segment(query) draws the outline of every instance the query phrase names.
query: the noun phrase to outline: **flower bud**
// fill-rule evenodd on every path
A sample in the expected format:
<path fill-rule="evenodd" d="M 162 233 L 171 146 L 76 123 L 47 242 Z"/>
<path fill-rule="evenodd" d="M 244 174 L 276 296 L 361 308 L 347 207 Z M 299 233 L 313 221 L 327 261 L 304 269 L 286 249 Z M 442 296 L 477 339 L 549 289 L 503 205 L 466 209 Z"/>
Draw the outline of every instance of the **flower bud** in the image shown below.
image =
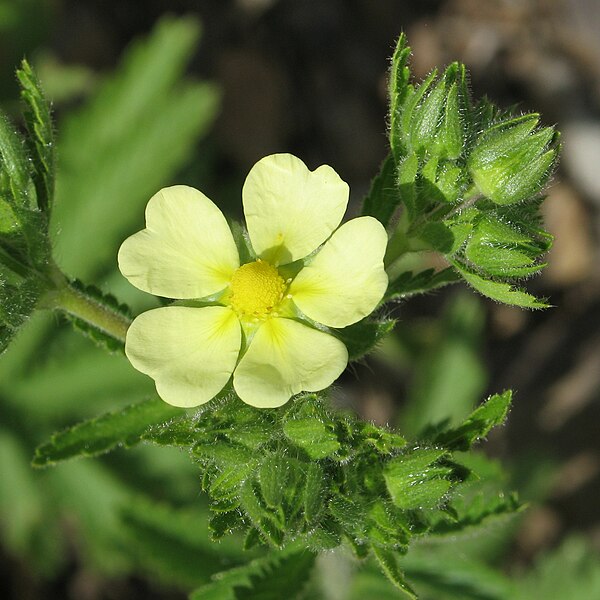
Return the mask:
<path fill-rule="evenodd" d="M 407 102 L 407 109 L 411 109 L 409 130 L 409 139 L 412 149 L 417 152 L 424 152 L 429 155 L 452 159 L 458 158 L 462 152 L 464 141 L 464 131 L 461 115 L 461 107 L 466 88 L 464 66 L 454 62 L 430 91 L 428 91 L 435 77 L 435 72 L 417 89 L 411 102 Z"/>
<path fill-rule="evenodd" d="M 540 191 L 548 180 L 557 157 L 558 149 L 558 135 L 553 128 L 536 129 L 539 122 L 539 115 L 530 114 L 494 126 L 481 134 L 468 160 L 468 167 L 476 187 L 485 196 L 497 204 L 504 205 L 512 204 L 527 199 Z"/>

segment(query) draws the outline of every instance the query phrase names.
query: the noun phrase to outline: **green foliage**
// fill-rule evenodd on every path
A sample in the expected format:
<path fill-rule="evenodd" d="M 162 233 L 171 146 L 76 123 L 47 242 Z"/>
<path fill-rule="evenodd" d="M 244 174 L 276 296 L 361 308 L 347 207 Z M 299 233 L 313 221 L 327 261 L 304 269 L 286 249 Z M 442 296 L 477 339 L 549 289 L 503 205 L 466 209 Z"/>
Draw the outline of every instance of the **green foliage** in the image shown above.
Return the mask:
<path fill-rule="evenodd" d="M 480 293 L 500 302 L 530 308 L 543 308 L 546 304 L 516 287 L 520 280 L 538 272 L 545 266 L 541 259 L 551 246 L 551 237 L 539 224 L 540 195 L 549 179 L 558 156 L 558 134 L 551 128 L 540 126 L 538 114 L 528 114 L 517 117 L 502 113 L 486 100 L 474 104 L 470 98 L 465 67 L 454 62 L 440 74 L 435 70 L 419 85 L 411 85 L 408 63 L 410 52 L 403 34 L 399 39 L 392 61 L 389 92 L 390 96 L 389 130 L 390 152 L 364 201 L 362 213 L 374 216 L 393 229 L 385 263 L 391 265 L 406 252 L 434 251 L 442 256 L 452 266 L 422 279 L 404 271 L 391 278 L 387 298 L 401 298 L 414 291 L 422 291 L 463 279 Z M 395 224 L 391 219 L 400 204 L 403 210 Z"/>
<path fill-rule="evenodd" d="M 377 320 L 371 317 L 367 317 L 359 322 L 342 329 L 336 330 L 332 332 L 347 346 L 349 356 L 349 360 L 356 360 L 361 358 L 373 349 L 386 335 L 392 331 L 396 323 L 393 319 L 382 318 Z"/>
<path fill-rule="evenodd" d="M 219 539 L 235 529 L 246 536 L 245 547 L 263 546 L 281 549 L 300 543 L 315 551 L 336 547 L 345 539 L 360 557 L 372 552 L 395 585 L 410 592 L 396 563 L 397 555 L 405 553 L 412 538 L 450 530 L 457 532 L 496 514 L 518 509 L 516 504 L 499 505 L 496 497 L 486 501 L 474 512 L 465 511 L 463 515 L 451 504 L 452 493 L 469 477 L 469 469 L 456 462 L 451 451 L 475 442 L 505 417 L 510 395 L 494 396 L 458 428 L 438 433 L 434 442 L 408 447 L 401 436 L 344 414 L 330 411 L 316 394 L 302 394 L 283 408 L 268 411 L 252 408 L 230 395 L 191 415 L 169 420 L 171 408 L 159 410 L 156 401 L 121 410 L 58 435 L 36 452 L 36 464 L 42 465 L 72 457 L 99 453 L 121 444 L 128 446 L 144 440 L 188 447 L 202 474 L 202 486 L 210 498 L 212 538 Z"/>
<path fill-rule="evenodd" d="M 435 271 L 435 269 L 428 269 L 415 273 L 411 271 L 405 271 L 391 282 L 387 289 L 385 298 L 390 300 L 395 299 L 404 299 L 417 294 L 425 293 L 430 291 L 458 281 L 459 277 L 455 271 L 451 268 L 446 268 L 440 271 Z"/>
<path fill-rule="evenodd" d="M 476 442 L 487 435 L 492 428 L 503 423 L 506 419 L 512 398 L 512 392 L 508 390 L 501 394 L 495 394 L 479 407 L 458 427 L 441 432 L 435 437 L 435 442 L 451 450 L 467 450 Z"/>
<path fill-rule="evenodd" d="M 133 318 L 132 311 L 126 304 L 120 303 L 114 295 L 107 293 L 92 285 L 84 285 L 80 280 L 74 280 L 65 284 L 60 304 L 66 318 L 70 320 L 74 328 L 99 346 L 110 352 L 124 352 L 124 339 L 118 332 L 103 326 L 99 319 L 95 322 L 87 316 L 86 311 L 78 310 L 78 303 L 88 306 L 97 314 L 105 315 L 108 320 L 121 324 L 119 329 L 125 330 Z"/>
<path fill-rule="evenodd" d="M 181 80 L 182 74 L 198 42 L 199 26 L 193 19 L 164 18 L 158 24 L 150 37 L 133 45 L 114 74 L 107 79 L 98 91 L 78 112 L 68 115 L 63 123 L 59 139 L 61 167 L 57 183 L 57 199 L 53 219 L 56 250 L 65 271 L 80 278 L 87 279 L 113 266 L 116 249 L 126 234 L 139 226 L 144 207 L 150 197 L 175 174 L 189 155 L 197 139 L 206 132 L 216 116 L 218 94 L 213 85 Z M 86 247 L 86 252 L 72 250 Z"/>
<path fill-rule="evenodd" d="M 165 504 L 155 503 L 143 498 L 136 498 L 130 503 L 124 504 L 120 511 L 120 522 L 126 538 L 131 541 L 132 557 L 139 569 L 149 574 L 153 579 L 182 586 L 191 587 L 207 582 L 217 571 L 246 560 L 239 545 L 229 544 L 214 545 L 208 538 L 205 512 L 194 507 L 175 509 Z"/>
<path fill-rule="evenodd" d="M 212 582 L 196 590 L 190 594 L 190 600 L 274 600 L 278 598 L 288 598 L 292 600 L 305 597 L 303 591 L 311 571 L 315 558 L 314 554 L 303 549 L 293 548 L 286 551 L 271 553 L 265 557 L 256 559 L 242 566 L 219 573 L 213 576 Z"/>
<path fill-rule="evenodd" d="M 158 399 L 151 399 L 99 417 L 52 436 L 51 441 L 37 449 L 33 461 L 34 465 L 40 467 L 51 465 L 59 461 L 76 456 L 95 456 L 111 450 L 117 445 L 130 446 L 139 442 L 143 433 L 151 426 L 180 416 L 182 411 L 166 404 Z"/>
<path fill-rule="evenodd" d="M 0 353 L 5 350 L 8 344 L 33 311 L 37 302 L 49 285 L 46 274 L 50 253 L 50 247 L 47 233 L 49 200 L 52 192 L 55 149 L 52 143 L 52 126 L 49 107 L 45 101 L 40 87 L 29 65 L 24 60 L 21 71 L 16 72 L 22 85 L 22 94 L 26 109 L 25 114 L 27 124 L 30 129 L 27 145 L 10 121 L 0 112 Z"/>
<path fill-rule="evenodd" d="M 322 395 L 303 393 L 282 408 L 266 411 L 244 405 L 230 389 L 193 413 L 174 408 L 155 398 L 115 409 L 115 400 L 122 404 L 147 395 L 148 382 L 136 378 L 121 357 L 100 357 L 88 346 L 52 338 L 46 325 L 26 331 L 22 348 L 3 365 L 0 392 L 8 399 L 1 412 L 0 466 L 12 485 L 0 488 L 1 524 L 12 552 L 44 555 L 41 568 L 52 571 L 60 553 L 57 523 L 72 513 L 88 562 L 112 573 L 141 571 L 172 585 L 201 586 L 190 598 L 263 599 L 304 597 L 317 552 L 347 545 L 357 557 L 375 561 L 396 591 L 411 599 L 422 589 L 436 597 L 486 599 L 517 597 L 503 576 L 496 576 L 479 561 L 426 552 L 437 542 L 507 518 L 522 509 L 515 496 L 487 488 L 489 464 L 470 453 L 472 445 L 507 418 L 512 393 L 495 394 L 465 418 L 483 384 L 477 357 L 480 326 L 476 310 L 469 310 L 472 320 L 454 306 L 444 318 L 434 354 L 417 368 L 422 387 L 408 400 L 413 416 L 404 429 L 419 433 L 410 444 L 399 434 L 330 408 Z M 539 270 L 552 241 L 539 222 L 540 195 L 557 159 L 558 137 L 551 128 L 540 127 L 538 115 L 503 115 L 487 101 L 472 104 L 464 66 L 456 63 L 411 85 L 406 40 L 401 36 L 394 54 L 390 82 L 390 152 L 365 199 L 363 213 L 377 217 L 392 233 L 385 261 L 392 275 L 384 301 L 404 299 L 463 279 L 482 294 L 505 303 L 538 309 L 546 304 L 514 286 Z M 122 66 L 76 114 L 67 116 L 59 141 L 61 161 L 54 218 L 55 244 L 65 270 L 86 278 L 110 272 L 117 243 L 139 223 L 142 206 L 181 166 L 198 136 L 205 132 L 216 114 L 217 94 L 211 85 L 182 81 L 182 73 L 199 36 L 198 25 L 190 19 L 164 19 L 148 39 L 131 47 Z M 24 61 L 18 73 L 28 134 L 23 140 L 9 121 L 0 114 L 0 352 L 39 305 L 62 310 L 81 331 L 108 351 L 121 350 L 131 311 L 111 295 L 77 281 L 67 281 L 52 263 L 48 238 L 49 210 L 54 207 L 55 143 L 49 107 L 32 68 Z M 182 448 L 191 457 L 208 500 L 210 518 L 200 505 L 185 512 L 155 498 L 177 495 L 164 481 L 182 482 L 171 471 L 169 458 L 157 469 L 150 442 L 163 453 Z M 131 464 L 74 462 L 43 473 L 28 471 L 26 457 L 31 444 L 72 419 L 88 418 L 103 401 L 113 410 L 55 434 L 35 451 L 34 466 L 48 466 L 73 458 L 139 446 Z M 351 361 L 364 357 L 395 327 L 392 318 L 372 317 L 333 333 L 347 345 Z M 416 252 L 436 252 L 450 265 L 439 270 L 398 271 L 398 257 Z M 596 595 L 597 572 L 574 551 L 573 570 L 584 574 L 586 598 Z M 557 565 L 551 558 L 527 584 L 531 590 L 560 588 L 549 575 Z M 136 476 L 146 483 L 147 496 L 131 490 Z M 4 423 L 26 423 L 25 431 L 15 435 Z M 265 554 L 242 565 L 245 550 Z M 233 231 L 242 250 L 249 250 L 239 227 Z M 42 356 L 40 371 L 32 374 L 27 366 Z M 52 509 L 41 489 L 48 490 L 58 509 Z M 376 598 L 387 597 L 379 578 Z"/>
<path fill-rule="evenodd" d="M 526 199 L 539 192 L 548 179 L 557 158 L 558 135 L 550 128 L 539 128 L 539 114 L 529 114 L 510 120 L 504 120 L 484 131 L 478 138 L 468 159 L 468 167 L 476 186 L 483 195 L 500 205 L 512 204 Z"/>
<path fill-rule="evenodd" d="M 413 380 L 401 418 L 403 431 L 417 439 L 421 432 L 435 424 L 444 423 L 451 426 L 461 422 L 480 400 L 486 386 L 485 366 L 482 359 L 483 331 L 485 316 L 482 304 L 477 298 L 464 292 L 449 300 L 440 318 L 426 326 L 398 329 L 397 336 L 401 343 L 408 345 L 412 360 Z"/>
<path fill-rule="evenodd" d="M 138 226 L 143 203 L 189 160 L 191 146 L 215 118 L 217 93 L 213 86 L 183 81 L 182 72 L 197 39 L 198 28 L 194 21 L 169 19 L 132 52 L 138 57 L 114 79 L 108 75 L 101 110 L 97 97 L 83 103 L 77 118 L 67 112 L 61 134 L 54 144 L 50 111 L 36 77 L 26 62 L 17 73 L 25 106 L 24 120 L 28 132 L 24 139 L 3 115 L 0 122 L 0 351 L 12 343 L 0 362 L 0 464 L 8 479 L 0 487 L 0 526 L 6 551 L 44 577 L 56 577 L 68 553 L 66 537 L 77 545 L 77 558 L 83 568 L 114 574 L 158 572 L 164 580 L 168 559 L 161 561 L 160 536 L 173 541 L 176 533 L 146 522 L 142 525 L 126 514 L 126 507 L 156 515 L 140 497 L 167 499 L 176 504 L 197 495 L 196 472 L 187 457 L 170 448 L 139 447 L 112 463 L 73 461 L 53 470 L 35 471 L 29 466 L 34 447 L 68 424 L 144 399 L 154 390 L 151 381 L 133 370 L 122 355 L 104 353 L 84 339 L 59 326 L 53 316 L 33 312 L 36 307 L 49 307 L 63 284 L 98 313 L 113 313 L 124 323 L 131 316 L 124 305 L 90 285 L 67 281 L 52 265 L 47 232 L 56 154 L 60 159 L 57 176 L 56 229 L 76 229 L 82 234 L 53 244 L 63 258 L 84 261 L 91 271 L 106 273 L 122 234 L 104 237 L 101 220 L 81 218 L 90 208 L 108 222 L 108 230 L 126 232 Z M 126 411 L 120 424 L 102 417 L 93 428 L 59 434 L 62 452 L 70 453 L 69 444 L 74 444 L 83 455 L 104 452 L 113 442 L 123 447 L 142 421 L 151 426 L 153 410 L 160 423 L 182 412 L 156 401 L 154 409 Z M 205 523 L 196 533 L 196 542 L 183 542 L 180 547 L 191 550 L 200 539 L 207 548 L 202 560 L 217 570 L 225 567 L 218 556 L 223 552 L 228 564 L 234 564 L 236 552 L 224 553 L 224 543 L 216 547 L 209 542 L 206 511 L 199 505 L 195 524 Z M 71 313 L 72 322 L 110 351 L 122 347 L 122 337 L 118 340 Z M 182 586 L 183 572 L 174 570 L 169 582 Z M 141 553 L 137 536 L 143 533 L 149 551 Z M 65 535 L 64 524 L 69 522 L 69 536 Z M 122 429 L 115 442 L 115 427 Z"/>
<path fill-rule="evenodd" d="M 513 597 L 519 600 L 527 600 L 534 597 L 544 598 L 550 600 L 560 600 L 564 598 L 571 600 L 586 600 L 600 596 L 600 557 L 597 550 L 593 549 L 587 541 L 580 537 L 575 536 L 566 539 L 560 547 L 542 556 L 535 564 L 533 570 L 524 577 Z"/>
<path fill-rule="evenodd" d="M 27 141 L 29 148 L 29 153 L 33 161 L 33 179 L 36 190 L 37 202 L 40 209 L 48 212 L 54 199 L 54 190 L 56 161 L 53 125 L 49 106 L 36 75 L 27 61 L 23 60 L 20 68 L 17 72 L 17 77 L 22 88 L 21 95 L 26 105 L 25 119 L 29 134 Z"/>

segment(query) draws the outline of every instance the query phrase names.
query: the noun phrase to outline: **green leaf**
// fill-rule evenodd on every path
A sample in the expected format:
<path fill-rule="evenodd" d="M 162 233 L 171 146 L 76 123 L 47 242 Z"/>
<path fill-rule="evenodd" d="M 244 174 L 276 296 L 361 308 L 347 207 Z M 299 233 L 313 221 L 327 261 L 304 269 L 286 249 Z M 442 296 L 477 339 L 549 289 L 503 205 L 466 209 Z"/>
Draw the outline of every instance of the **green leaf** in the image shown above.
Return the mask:
<path fill-rule="evenodd" d="M 27 61 L 23 60 L 21 64 L 21 68 L 17 70 L 17 77 L 21 86 L 21 96 L 27 107 L 25 118 L 29 136 L 28 141 L 29 151 L 33 161 L 33 179 L 36 190 L 37 204 L 41 211 L 48 211 L 53 203 L 56 154 L 53 126 L 49 104 L 46 99 L 38 79 Z"/>
<path fill-rule="evenodd" d="M 308 524 L 315 521 L 324 508 L 323 504 L 324 498 L 324 474 L 321 468 L 317 463 L 312 462 L 307 465 L 305 485 L 303 493 L 304 513 L 304 517 Z"/>
<path fill-rule="evenodd" d="M 369 317 L 349 326 L 335 331 L 336 336 L 345 344 L 348 350 L 349 360 L 357 360 L 361 358 L 369 352 L 388 334 L 392 331 L 396 323 L 394 319 L 371 320 Z"/>
<path fill-rule="evenodd" d="M 505 495 L 501 493 L 489 499 L 481 492 L 464 500 L 458 499 L 449 505 L 455 512 L 453 519 L 440 519 L 432 523 L 428 531 L 428 535 L 438 535 L 442 536 L 449 535 L 453 536 L 465 530 L 477 527 L 499 518 L 511 517 L 524 508 L 515 494 Z"/>
<path fill-rule="evenodd" d="M 486 436 L 491 429 L 496 426 L 505 422 L 512 399 L 512 392 L 508 390 L 500 394 L 496 394 L 487 399 L 486 402 L 479 407 L 459 426 L 439 434 L 435 439 L 435 443 L 442 445 L 451 450 L 467 450 L 477 441 Z"/>
<path fill-rule="evenodd" d="M 57 197 L 53 217 L 53 232 L 61 231 L 55 238 L 56 253 L 65 272 L 87 280 L 113 266 L 117 248 L 126 235 L 140 228 L 144 205 L 188 160 L 199 137 L 206 132 L 216 116 L 218 97 L 215 87 L 205 83 L 183 82 L 182 74 L 196 47 L 199 35 L 199 24 L 193 19 L 163 18 L 149 37 L 132 45 L 115 74 L 107 79 L 96 95 L 76 113 L 69 115 L 63 125 L 60 141 L 61 169 L 57 183 Z"/>
<path fill-rule="evenodd" d="M 390 152 L 382 164 L 379 172 L 373 180 L 368 194 L 363 201 L 362 215 L 367 215 L 372 216 L 380 221 L 383 225 L 387 227 L 396 209 L 399 205 L 401 201 L 400 191 L 398 187 L 396 161 Z"/>
<path fill-rule="evenodd" d="M 274 454 L 272 455 L 267 455 L 261 462 L 258 472 L 258 479 L 260 483 L 261 494 L 267 505 L 273 508 L 280 506 L 286 494 L 286 491 L 290 483 L 290 473 L 292 466 L 289 460 L 281 454 Z"/>
<path fill-rule="evenodd" d="M 442 270 L 428 269 L 415 273 L 411 271 L 406 271 L 390 282 L 384 298 L 385 300 L 398 299 L 403 299 L 413 295 L 427 292 L 461 280 L 460 277 L 450 266 Z"/>
<path fill-rule="evenodd" d="M 287 420 L 283 426 L 284 433 L 293 443 L 301 448 L 313 459 L 322 459 L 333 455 L 340 447 L 339 441 L 335 433 L 326 424 L 315 418 Z"/>
<path fill-rule="evenodd" d="M 452 263 L 467 283 L 483 295 L 499 302 L 520 307 L 536 309 L 547 308 L 548 304 L 532 295 L 519 289 L 515 289 L 512 284 L 490 280 L 478 275 L 454 259 Z"/>
<path fill-rule="evenodd" d="M 400 568 L 395 553 L 392 551 L 386 550 L 382 548 L 373 547 L 373 553 L 380 567 L 383 572 L 393 585 L 403 593 L 403 597 L 416 600 L 417 596 L 415 592 L 405 579 L 404 574 Z"/>
<path fill-rule="evenodd" d="M 194 591 L 190 595 L 190 600 L 278 600 L 283 598 L 296 599 L 301 597 L 314 563 L 315 555 L 305 550 L 293 549 L 278 553 L 273 552 L 262 558 L 258 558 L 243 566 L 224 571 L 215 575 L 211 583 Z"/>
<path fill-rule="evenodd" d="M 436 506 L 451 487 L 452 483 L 444 478 L 451 474 L 452 468 L 435 464 L 441 458 L 447 454 L 446 449 L 428 448 L 419 448 L 387 461 L 383 473 L 388 491 L 395 505 L 404 510 Z"/>
<path fill-rule="evenodd" d="M 32 465 L 39 467 L 45 467 L 70 458 L 81 456 L 95 456 L 109 451 L 119 445 L 129 447 L 140 442 L 143 434 L 152 426 L 182 415 L 183 411 L 168 405 L 158 398 L 148 400 L 79 424 L 62 432 L 54 434 L 49 442 L 37 448 Z"/>

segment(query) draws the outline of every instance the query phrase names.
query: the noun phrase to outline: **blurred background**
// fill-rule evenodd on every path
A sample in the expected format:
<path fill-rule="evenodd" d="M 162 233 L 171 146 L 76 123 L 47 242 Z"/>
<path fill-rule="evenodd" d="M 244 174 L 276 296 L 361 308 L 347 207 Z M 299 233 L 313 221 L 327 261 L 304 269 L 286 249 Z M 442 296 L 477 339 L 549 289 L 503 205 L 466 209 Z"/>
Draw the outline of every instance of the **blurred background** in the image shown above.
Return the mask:
<path fill-rule="evenodd" d="M 121 240 L 143 226 L 143 207 L 160 186 L 181 182 L 201 189 L 232 217 L 240 217 L 240 189 L 247 171 L 257 159 L 272 152 L 293 152 L 311 167 L 330 163 L 350 185 L 353 214 L 386 153 L 386 72 L 397 35 L 404 30 L 413 49 L 412 70 L 416 79 L 456 59 L 467 64 L 474 97 L 486 95 L 500 105 L 541 112 L 544 124 L 556 124 L 564 139 L 562 160 L 544 207 L 546 225 L 556 238 L 545 273 L 528 284 L 532 293 L 548 297 L 555 308 L 536 313 L 497 305 L 456 286 L 393 307 L 400 324 L 374 357 L 346 371 L 342 400 L 365 417 L 415 435 L 428 423 L 464 417 L 485 395 L 511 387 L 517 394 L 507 426 L 492 435 L 484 450 L 507 467 L 501 483 L 532 504 L 519 518 L 486 531 L 472 544 L 484 564 L 523 582 L 523 598 L 600 598 L 600 519 L 600 255 L 600 4 L 595 0 L 179 0 L 0 0 L 0 105 L 18 122 L 20 107 L 14 70 L 25 55 L 37 70 L 55 109 L 59 154 L 59 176 L 53 226 L 57 261 L 69 275 L 99 285 L 141 312 L 153 302 L 129 286 L 116 272 L 115 255 Z M 133 371 L 123 357 L 108 355 L 47 314 L 34 317 L 0 361 L 0 597 L 88 600 L 185 597 L 184 591 L 242 557 L 236 541 L 213 548 L 207 540 L 206 515 L 194 467 L 184 454 L 148 447 L 116 452 L 103 460 L 77 461 L 41 473 L 28 467 L 34 447 L 58 429 L 144 397 L 153 390 L 152 381 Z M 345 584 L 325 593 L 330 600 L 353 598 L 359 588 L 348 572 Z M 362 598 L 395 598 L 388 588 L 369 588 L 365 579 Z M 425 590 L 425 598 L 503 598 L 499 595 L 449 595 Z M 322 575 L 341 568 L 331 556 L 320 562 Z"/>

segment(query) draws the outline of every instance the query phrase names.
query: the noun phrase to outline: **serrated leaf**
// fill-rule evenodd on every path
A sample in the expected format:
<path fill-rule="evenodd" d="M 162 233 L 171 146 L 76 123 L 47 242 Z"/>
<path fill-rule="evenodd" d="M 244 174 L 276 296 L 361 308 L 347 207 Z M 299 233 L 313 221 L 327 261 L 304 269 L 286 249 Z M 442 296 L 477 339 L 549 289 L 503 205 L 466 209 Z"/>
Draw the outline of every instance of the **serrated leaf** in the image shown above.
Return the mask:
<path fill-rule="evenodd" d="M 450 266 L 440 271 L 433 269 L 428 269 L 415 273 L 411 271 L 406 271 L 390 282 L 384 298 L 386 300 L 407 298 L 412 295 L 423 293 L 460 281 L 460 277 Z"/>
<path fill-rule="evenodd" d="M 404 510 L 434 507 L 448 491 L 452 484 L 446 477 L 450 475 L 452 471 L 450 467 L 436 465 L 437 461 L 447 453 L 446 449 L 430 448 L 419 448 L 389 460 L 385 466 L 383 474 L 388 491 L 395 505 Z"/>
<path fill-rule="evenodd" d="M 176 446 L 181 447 L 192 446 L 196 441 L 196 431 L 193 419 L 176 419 L 163 424 L 150 426 L 141 436 L 142 440 L 151 442 L 158 445 L 165 446 Z"/>
<path fill-rule="evenodd" d="M 49 442 L 37 448 L 32 463 L 35 467 L 45 467 L 61 461 L 80 456 L 95 456 L 109 451 L 119 445 L 129 447 L 141 441 L 143 435 L 150 427 L 183 415 L 183 410 L 168 405 L 158 398 L 154 398 L 79 424 L 62 432 L 54 434 Z"/>
<path fill-rule="evenodd" d="M 451 450 L 467 450 L 478 440 L 486 436 L 492 428 L 504 422 L 508 413 L 512 399 L 512 392 L 508 390 L 500 394 L 496 394 L 492 396 L 483 404 L 479 407 L 459 426 L 438 435 L 435 439 L 435 443 L 442 445 Z"/>
<path fill-rule="evenodd" d="M 40 210 L 48 211 L 53 203 L 56 153 L 53 127 L 49 103 L 47 102 L 38 79 L 27 61 L 23 60 L 21 64 L 21 68 L 17 70 L 17 77 L 21 86 L 21 96 L 27 107 L 25 114 L 26 123 L 29 134 L 28 142 L 30 154 L 34 163 L 33 180 L 36 190 L 37 204 Z"/>
<path fill-rule="evenodd" d="M 383 548 L 373 547 L 373 553 L 382 571 L 394 586 L 403 593 L 403 597 L 408 598 L 413 600 L 417 600 L 417 595 L 405 578 L 403 573 L 398 564 L 397 558 L 394 552 Z"/>
<path fill-rule="evenodd" d="M 312 553 L 302 550 L 294 549 L 280 553 L 272 553 L 265 557 L 257 559 L 243 566 L 216 574 L 211 583 L 192 592 L 189 596 L 190 600 L 277 600 L 283 598 L 295 599 L 301 596 L 313 566 L 315 557 Z"/>
<path fill-rule="evenodd" d="M 476 527 L 498 518 L 504 518 L 512 516 L 524 508 L 514 494 L 499 494 L 491 498 L 487 497 L 481 492 L 474 496 L 470 496 L 467 500 L 458 499 L 452 502 L 450 506 L 456 512 L 451 520 L 445 519 L 440 519 L 432 523 L 428 531 L 429 535 L 455 535 L 467 529 Z"/>
<path fill-rule="evenodd" d="M 335 331 L 336 336 L 345 344 L 348 350 L 349 360 L 358 360 L 370 351 L 388 334 L 392 331 L 396 323 L 395 319 L 387 319 L 375 320 L 367 318 L 349 326 Z"/>
<path fill-rule="evenodd" d="M 525 308 L 539 309 L 550 307 L 547 303 L 526 292 L 514 287 L 512 284 L 487 279 L 475 273 L 455 260 L 451 262 L 467 283 L 480 293 L 489 298 L 510 305 L 519 306 Z"/>
<path fill-rule="evenodd" d="M 322 422 L 317 419 L 307 419 L 295 419 L 284 422 L 283 429 L 286 436 L 296 445 L 301 448 L 313 459 L 319 460 L 331 456 L 340 448 L 340 444 L 336 434 L 332 431 Z"/>

